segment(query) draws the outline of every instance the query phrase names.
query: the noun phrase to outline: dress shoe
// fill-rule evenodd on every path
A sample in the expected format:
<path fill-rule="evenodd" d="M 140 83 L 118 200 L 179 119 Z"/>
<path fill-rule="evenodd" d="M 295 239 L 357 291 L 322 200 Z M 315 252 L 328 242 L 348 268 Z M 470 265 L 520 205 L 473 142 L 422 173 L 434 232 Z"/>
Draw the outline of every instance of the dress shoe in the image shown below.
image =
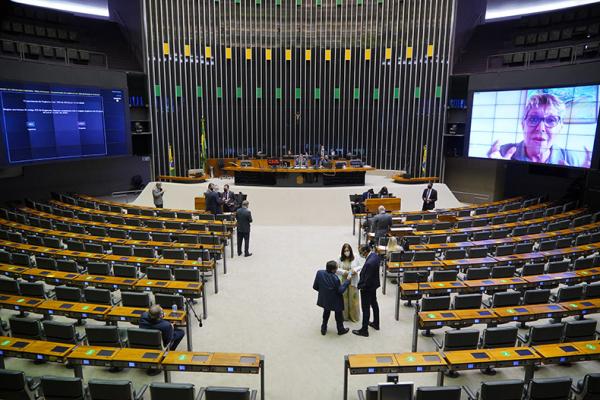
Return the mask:
<path fill-rule="evenodd" d="M 341 336 L 342 335 L 344 335 L 348 333 L 349 332 L 349 328 L 344 328 L 344 329 L 340 331 L 339 330 L 337 334 Z"/>
<path fill-rule="evenodd" d="M 248 253 L 244 255 L 244 257 L 248 257 L 252 256 L 252 253 Z"/>
<path fill-rule="evenodd" d="M 321 333 L 323 336 L 326 335 L 327 329 L 327 327 L 321 327 Z"/>
<path fill-rule="evenodd" d="M 242 253 L 240 252 L 237 253 L 238 256 L 242 256 Z"/>
<path fill-rule="evenodd" d="M 359 336 L 368 337 L 369 335 L 370 334 L 366 331 L 358 330 L 352 330 L 352 333 Z"/>
<path fill-rule="evenodd" d="M 374 323 L 370 322 L 368 325 L 374 329 L 378 331 L 380 330 L 380 329 L 379 325 L 375 325 Z"/>

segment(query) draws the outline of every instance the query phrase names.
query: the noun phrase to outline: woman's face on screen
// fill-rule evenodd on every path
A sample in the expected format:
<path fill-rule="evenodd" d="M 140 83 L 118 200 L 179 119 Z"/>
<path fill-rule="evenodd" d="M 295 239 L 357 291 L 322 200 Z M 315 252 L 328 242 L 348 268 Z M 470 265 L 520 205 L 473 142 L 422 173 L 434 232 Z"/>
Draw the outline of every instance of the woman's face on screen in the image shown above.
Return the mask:
<path fill-rule="evenodd" d="M 537 162 L 545 162 L 549 155 L 549 152 L 552 146 L 554 136 L 560 133 L 562 126 L 562 120 L 557 110 L 552 106 L 543 105 L 538 107 L 531 108 L 528 113 L 522 121 L 522 126 L 524 134 L 524 140 L 526 152 L 528 157 Z"/>

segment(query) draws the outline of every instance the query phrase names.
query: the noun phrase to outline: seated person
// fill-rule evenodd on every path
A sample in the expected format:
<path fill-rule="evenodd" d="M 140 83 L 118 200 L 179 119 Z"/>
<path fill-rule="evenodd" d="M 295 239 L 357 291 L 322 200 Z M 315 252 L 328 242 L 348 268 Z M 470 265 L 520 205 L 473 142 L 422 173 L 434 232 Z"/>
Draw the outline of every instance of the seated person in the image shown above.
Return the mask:
<path fill-rule="evenodd" d="M 170 344 L 169 350 L 175 350 L 185 335 L 184 331 L 178 328 L 175 328 L 173 324 L 163 319 L 164 315 L 163 308 L 159 305 L 152 305 L 147 312 L 144 312 L 140 318 L 139 327 L 143 329 L 153 329 L 158 330 L 162 333 L 163 346 L 167 347 Z"/>
<path fill-rule="evenodd" d="M 307 167 L 308 164 L 307 157 L 306 157 L 302 154 L 301 154 L 297 156 L 295 160 L 295 167 L 303 168 Z"/>
<path fill-rule="evenodd" d="M 368 199 L 376 197 L 375 196 L 374 191 L 375 190 L 371 188 L 362 194 L 362 200 L 364 201 Z"/>
<path fill-rule="evenodd" d="M 388 190 L 386 186 L 384 186 L 380 189 L 379 193 L 380 197 L 386 196 L 390 195 L 389 194 Z"/>

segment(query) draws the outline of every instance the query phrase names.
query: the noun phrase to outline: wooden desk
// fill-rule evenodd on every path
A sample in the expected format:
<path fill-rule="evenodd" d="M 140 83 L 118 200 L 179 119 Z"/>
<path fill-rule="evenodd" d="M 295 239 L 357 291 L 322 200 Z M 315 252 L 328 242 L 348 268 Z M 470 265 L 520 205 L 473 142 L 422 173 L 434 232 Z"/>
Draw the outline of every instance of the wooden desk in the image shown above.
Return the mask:
<path fill-rule="evenodd" d="M 0 294 L 0 307 L 3 308 L 10 309 L 18 311 L 31 311 L 41 304 L 43 300 L 35 298 L 29 297 L 19 296 L 4 294 Z"/>
<path fill-rule="evenodd" d="M 105 320 L 107 313 L 111 310 L 111 306 L 88 303 L 81 303 L 56 300 L 45 300 L 36 307 L 36 310 L 47 315 L 62 315 L 70 318 L 81 319 L 90 318 L 100 320 Z"/>
<path fill-rule="evenodd" d="M 77 346 L 67 357 L 68 363 L 72 365 L 89 366 L 96 366 L 111 367 L 113 359 L 116 354 L 121 348 L 109 348 L 98 346 Z"/>
<path fill-rule="evenodd" d="M 393 182 L 401 184 L 424 184 L 432 182 L 437 182 L 439 181 L 439 177 L 434 176 L 428 177 L 421 177 L 407 178 L 403 176 L 399 175 L 393 175 L 392 178 Z"/>
<path fill-rule="evenodd" d="M 165 354 L 164 350 L 137 349 L 135 348 L 120 348 L 112 357 L 111 364 L 116 367 L 125 368 L 140 368 L 149 369 L 147 368 L 159 369 L 163 358 Z"/>
<path fill-rule="evenodd" d="M 0 274 L 1 274 L 5 276 L 13 278 L 21 276 L 22 273 L 28 269 L 28 267 L 19 266 L 6 264 L 0 264 Z"/>
<path fill-rule="evenodd" d="M 568 311 L 567 315 L 585 315 L 600 312 L 600 299 L 587 299 L 585 300 L 580 300 L 558 303 L 562 307 Z"/>
<path fill-rule="evenodd" d="M 91 202 L 98 204 L 103 204 L 111 206 L 115 206 L 120 207 L 127 210 L 131 209 L 142 210 L 151 210 L 154 212 L 158 211 L 155 207 L 135 205 L 127 203 L 123 203 L 110 201 L 96 198 L 92 196 L 81 194 L 76 194 L 75 197 Z M 194 215 L 203 214 L 193 211 L 195 210 L 162 208 L 160 211 L 172 212 L 189 213 Z"/>
<path fill-rule="evenodd" d="M 72 283 L 78 286 L 84 286 L 82 287 L 91 286 L 112 290 L 118 289 L 126 291 L 133 290 L 138 279 L 136 278 L 128 278 L 112 276 L 82 274 L 74 278 Z"/>
<path fill-rule="evenodd" d="M 378 213 L 378 206 L 384 206 L 387 211 L 396 211 L 401 209 L 401 198 L 372 198 L 371 199 L 367 199 L 364 203 L 367 213 L 375 214 Z"/>
<path fill-rule="evenodd" d="M 155 280 L 143 279 L 138 280 L 135 284 L 133 288 L 144 291 L 149 291 L 155 293 L 179 294 L 187 298 L 200 298 L 203 292 L 202 289 L 203 286 L 201 282 L 173 281 Z"/>
<path fill-rule="evenodd" d="M 450 369 L 455 370 L 463 370 L 484 369 L 489 367 L 498 368 L 504 367 L 525 366 L 525 382 L 529 382 L 533 377 L 534 369 L 534 365 L 540 362 L 543 357 L 538 354 L 529 347 L 507 347 L 509 348 L 465 350 L 444 352 L 444 356 Z"/>
<path fill-rule="evenodd" d="M 32 281 L 43 281 L 49 284 L 54 285 L 71 284 L 80 274 L 67 272 L 47 270 L 36 268 L 29 268 L 20 274 L 22 278 Z"/>
<path fill-rule="evenodd" d="M 106 319 L 110 321 L 126 321 L 135 324 L 139 324 L 139 320 L 143 313 L 148 310 L 144 308 L 129 307 L 119 306 L 113 306 L 106 315 Z M 169 309 L 164 309 L 164 319 L 177 325 L 186 325 L 186 321 L 187 315 L 185 311 L 177 310 L 179 311 L 173 311 Z"/>
<path fill-rule="evenodd" d="M 559 304 L 540 304 L 538 305 L 524 305 L 520 306 L 495 308 L 491 309 L 499 316 L 501 323 L 513 321 L 524 322 L 537 320 L 543 318 L 561 318 L 568 315 L 568 311 Z"/>
<path fill-rule="evenodd" d="M 179 183 L 189 184 L 204 183 L 209 178 L 205 175 L 199 176 L 200 177 L 188 176 L 175 176 L 159 175 L 157 178 L 158 181 L 166 182 Z"/>
<path fill-rule="evenodd" d="M 475 324 L 485 324 L 494 323 L 498 320 L 498 316 L 494 311 L 496 309 L 465 309 L 461 310 L 427 311 L 418 312 L 419 329 L 438 328 L 444 326 L 460 327 L 469 326 Z"/>
<path fill-rule="evenodd" d="M 4 336 L 0 336 L 0 368 L 5 369 L 4 358 L 9 357 L 24 358 L 34 360 L 57 362 L 64 362 L 66 355 L 74 349 L 76 345 L 59 343 L 16 338 Z"/>
<path fill-rule="evenodd" d="M 387 268 L 390 272 L 397 273 L 402 272 L 408 270 L 437 270 L 445 268 L 445 263 L 442 261 L 433 260 L 435 261 L 426 261 L 404 262 L 387 262 Z"/>
<path fill-rule="evenodd" d="M 248 167 L 232 166 L 228 166 L 223 169 L 228 172 L 233 172 L 236 185 L 281 186 L 279 187 L 328 186 L 342 186 L 354 185 L 365 186 L 365 172 L 375 169 L 371 167 L 352 168 L 354 167 L 340 168 L 277 168 L 252 166 Z"/>
<path fill-rule="evenodd" d="M 448 260 L 444 260 L 443 263 L 446 268 L 459 268 L 479 266 L 486 266 L 491 265 L 497 263 L 497 259 L 494 257 L 485 257 L 481 258 L 472 258 L 462 259 Z"/>

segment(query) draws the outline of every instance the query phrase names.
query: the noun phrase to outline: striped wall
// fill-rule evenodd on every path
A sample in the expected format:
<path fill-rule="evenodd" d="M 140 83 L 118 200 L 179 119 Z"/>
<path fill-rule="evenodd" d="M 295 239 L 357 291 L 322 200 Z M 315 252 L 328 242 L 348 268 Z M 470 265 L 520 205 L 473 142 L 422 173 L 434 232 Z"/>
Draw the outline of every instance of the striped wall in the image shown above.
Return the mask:
<path fill-rule="evenodd" d="M 263 153 L 277 156 L 287 152 L 314 151 L 321 144 L 342 154 L 361 154 L 368 164 L 384 169 L 405 169 L 416 175 L 441 175 L 443 171 L 442 140 L 448 79 L 450 67 L 455 0 L 144 0 L 145 43 L 153 132 L 153 159 L 156 173 L 169 174 L 168 146 L 172 147 L 176 174 L 180 175 L 199 164 L 202 117 L 206 123 L 208 157 L 229 157 L 239 154 Z M 423 146 L 428 148 L 424 172 L 423 167 Z"/>

